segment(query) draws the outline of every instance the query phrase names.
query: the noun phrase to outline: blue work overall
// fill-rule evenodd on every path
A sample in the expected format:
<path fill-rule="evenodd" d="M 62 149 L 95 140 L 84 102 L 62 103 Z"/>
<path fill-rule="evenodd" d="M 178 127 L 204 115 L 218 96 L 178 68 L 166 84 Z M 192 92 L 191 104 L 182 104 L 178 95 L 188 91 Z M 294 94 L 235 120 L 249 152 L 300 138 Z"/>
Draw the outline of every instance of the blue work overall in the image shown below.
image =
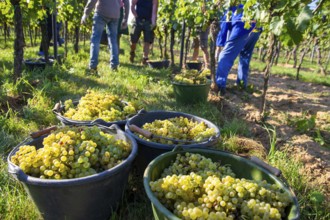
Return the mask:
<path fill-rule="evenodd" d="M 240 55 L 239 60 L 237 79 L 237 84 L 241 86 L 241 82 L 245 88 L 247 86 L 249 70 L 249 65 L 253 52 L 254 47 L 259 38 L 261 31 L 252 31 L 256 25 L 252 24 L 250 29 L 244 29 L 244 22 L 241 21 L 242 13 L 239 14 L 235 14 L 232 18 L 230 23 L 229 21 L 226 26 L 221 31 L 222 38 L 218 41 L 225 45 L 219 56 L 218 64 L 216 72 L 216 83 L 219 89 L 226 88 L 226 83 L 229 72 L 232 67 L 237 56 Z M 231 31 L 227 38 L 228 31 Z M 241 5 L 237 8 L 242 8 L 243 6 Z M 236 8 L 232 9 L 235 13 Z"/>

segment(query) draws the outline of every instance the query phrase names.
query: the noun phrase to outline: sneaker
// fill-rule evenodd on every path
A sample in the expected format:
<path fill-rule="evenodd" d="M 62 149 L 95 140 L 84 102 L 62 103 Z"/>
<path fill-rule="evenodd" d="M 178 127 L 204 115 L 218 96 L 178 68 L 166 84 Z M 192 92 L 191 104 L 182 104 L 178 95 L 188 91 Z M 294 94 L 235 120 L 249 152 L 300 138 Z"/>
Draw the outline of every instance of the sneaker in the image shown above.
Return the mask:
<path fill-rule="evenodd" d="M 237 89 L 242 91 L 246 89 L 246 87 L 243 80 L 242 80 L 238 82 L 236 82 L 236 87 Z"/>
<path fill-rule="evenodd" d="M 148 58 L 143 58 L 142 63 L 145 67 L 148 63 L 147 64 Z"/>
<path fill-rule="evenodd" d="M 135 52 L 131 51 L 130 54 L 130 58 L 129 59 L 132 64 L 134 61 L 135 56 Z"/>

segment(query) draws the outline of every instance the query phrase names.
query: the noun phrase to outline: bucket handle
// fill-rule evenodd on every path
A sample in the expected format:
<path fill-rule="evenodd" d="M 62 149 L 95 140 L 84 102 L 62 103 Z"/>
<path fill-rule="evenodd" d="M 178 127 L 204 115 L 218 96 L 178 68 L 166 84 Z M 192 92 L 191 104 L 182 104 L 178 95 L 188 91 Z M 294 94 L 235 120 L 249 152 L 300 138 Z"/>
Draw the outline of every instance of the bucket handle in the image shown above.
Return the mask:
<path fill-rule="evenodd" d="M 26 174 L 24 173 L 22 169 L 21 169 L 17 166 L 11 166 L 10 170 L 9 168 L 8 171 L 11 175 L 12 175 L 17 179 L 22 182 L 26 182 L 27 180 Z"/>
<path fill-rule="evenodd" d="M 180 145 L 175 145 L 175 146 L 172 151 L 173 152 L 177 152 L 182 151 L 185 149 Z"/>
<path fill-rule="evenodd" d="M 146 114 L 148 112 L 144 109 L 142 109 L 138 111 L 137 115 Z"/>
<path fill-rule="evenodd" d="M 121 130 L 119 126 L 116 124 L 112 124 L 112 125 L 108 127 L 103 125 L 98 124 L 96 125 L 95 123 L 96 126 L 102 129 L 109 130 L 114 133 L 117 134 L 119 129 L 120 130 Z"/>
<path fill-rule="evenodd" d="M 56 111 L 56 113 L 60 112 L 61 108 L 61 103 L 59 102 L 57 103 L 56 103 L 52 110 L 55 114 Z"/>
<path fill-rule="evenodd" d="M 278 177 L 280 177 L 282 173 L 279 169 L 270 165 L 259 158 L 255 156 L 251 156 L 249 157 L 250 161 L 251 161 L 256 164 L 262 167 L 270 172 L 274 175 Z"/>

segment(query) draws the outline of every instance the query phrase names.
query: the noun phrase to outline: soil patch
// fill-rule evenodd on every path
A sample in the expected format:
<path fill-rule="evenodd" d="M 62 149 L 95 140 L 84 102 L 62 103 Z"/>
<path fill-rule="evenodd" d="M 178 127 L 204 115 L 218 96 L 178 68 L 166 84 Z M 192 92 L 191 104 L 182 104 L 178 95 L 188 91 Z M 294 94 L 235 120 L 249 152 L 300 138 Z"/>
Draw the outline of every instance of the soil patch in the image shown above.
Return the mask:
<path fill-rule="evenodd" d="M 0 103 L 0 112 L 6 112 L 10 109 L 16 110 L 20 110 L 21 108 L 27 104 L 26 99 L 27 101 L 26 97 L 22 96 L 13 96 L 15 97 L 10 96 L 6 96 Z"/>
<path fill-rule="evenodd" d="M 323 187 L 325 195 L 330 199 L 330 151 L 328 147 L 330 146 L 330 87 L 297 81 L 285 76 L 270 76 L 269 85 L 267 96 L 267 109 L 269 116 L 266 120 L 266 123 L 275 127 L 277 138 L 277 149 L 288 149 L 292 156 L 304 164 L 304 171 L 311 179 L 310 184 L 314 184 Z M 245 120 L 253 134 L 253 139 L 263 145 L 265 149 L 269 149 L 269 136 L 267 132 L 256 120 L 259 116 L 259 111 L 261 104 L 261 96 L 263 85 L 263 74 L 258 72 L 252 72 L 249 77 L 249 83 L 254 85 L 255 92 L 251 93 L 239 90 L 234 88 L 237 70 L 233 69 L 229 75 L 227 83 L 228 91 L 224 98 L 213 94 L 209 94 L 209 101 L 217 105 L 225 118 L 229 119 L 234 116 Z M 314 123 L 311 129 L 305 132 L 298 131 L 300 124 L 295 125 L 288 123 L 288 119 L 298 118 L 305 127 L 307 122 Z M 322 141 L 317 141 L 317 130 L 323 139 L 323 146 L 321 146 Z M 304 118 L 306 115 L 314 117 L 314 121 L 308 117 Z"/>

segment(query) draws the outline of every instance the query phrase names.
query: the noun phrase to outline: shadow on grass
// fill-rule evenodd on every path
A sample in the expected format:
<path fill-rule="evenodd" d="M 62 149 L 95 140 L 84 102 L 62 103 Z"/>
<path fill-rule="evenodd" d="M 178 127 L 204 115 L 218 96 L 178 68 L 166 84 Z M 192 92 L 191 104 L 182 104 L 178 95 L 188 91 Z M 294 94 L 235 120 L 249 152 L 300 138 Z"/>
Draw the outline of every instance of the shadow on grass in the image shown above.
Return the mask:
<path fill-rule="evenodd" d="M 136 71 L 137 71 L 138 74 L 141 74 L 153 77 L 157 77 L 159 80 L 163 80 L 168 79 L 168 78 L 172 72 L 172 71 L 170 68 L 156 69 L 151 68 L 147 66 L 143 66 L 138 64 L 124 63 L 120 65 L 122 66 Z"/>

